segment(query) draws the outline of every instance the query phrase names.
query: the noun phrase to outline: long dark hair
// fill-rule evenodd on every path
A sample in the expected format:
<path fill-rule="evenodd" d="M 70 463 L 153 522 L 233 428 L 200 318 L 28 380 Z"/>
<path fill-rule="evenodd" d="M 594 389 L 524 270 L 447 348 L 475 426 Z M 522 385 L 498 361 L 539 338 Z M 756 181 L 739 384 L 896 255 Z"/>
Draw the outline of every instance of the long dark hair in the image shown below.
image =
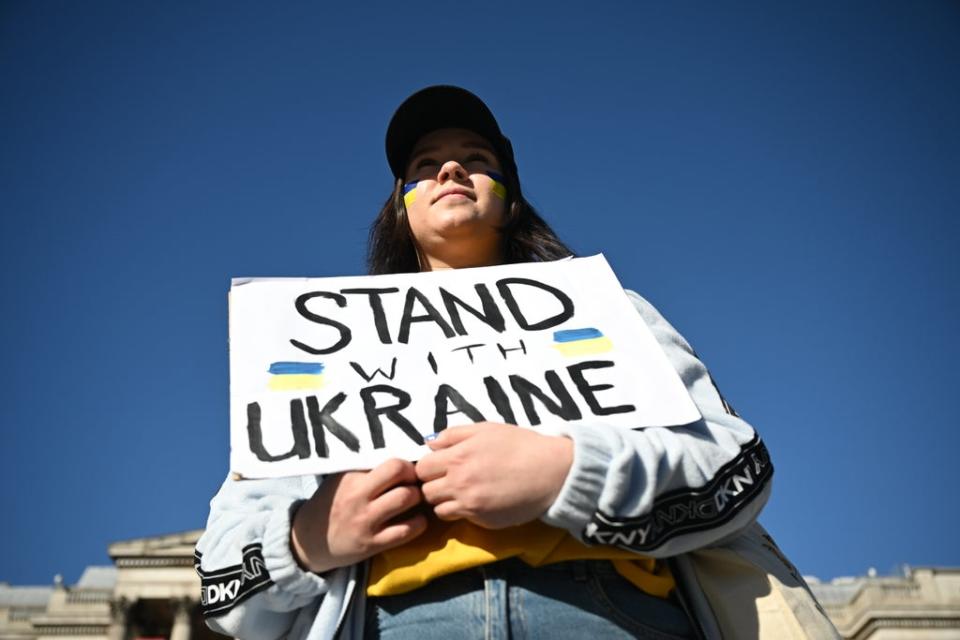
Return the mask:
<path fill-rule="evenodd" d="M 574 255 L 528 201 L 523 197 L 518 177 L 510 163 L 506 163 L 504 175 L 508 197 L 504 224 L 501 228 L 503 264 L 554 260 Z M 398 178 L 391 194 L 371 226 L 368 243 L 368 270 L 369 274 L 414 273 L 420 271 L 420 260 L 409 223 L 402 195 L 403 180 Z"/>

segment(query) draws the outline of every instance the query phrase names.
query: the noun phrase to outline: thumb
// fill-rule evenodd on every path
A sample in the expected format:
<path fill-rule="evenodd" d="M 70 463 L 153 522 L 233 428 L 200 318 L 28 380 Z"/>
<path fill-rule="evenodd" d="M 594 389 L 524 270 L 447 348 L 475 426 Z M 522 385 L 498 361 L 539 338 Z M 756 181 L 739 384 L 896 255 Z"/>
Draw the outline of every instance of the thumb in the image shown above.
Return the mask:
<path fill-rule="evenodd" d="M 473 436 L 480 428 L 479 424 L 468 425 L 448 428 L 436 434 L 431 434 L 425 437 L 425 444 L 433 451 L 439 450 L 451 447 Z"/>

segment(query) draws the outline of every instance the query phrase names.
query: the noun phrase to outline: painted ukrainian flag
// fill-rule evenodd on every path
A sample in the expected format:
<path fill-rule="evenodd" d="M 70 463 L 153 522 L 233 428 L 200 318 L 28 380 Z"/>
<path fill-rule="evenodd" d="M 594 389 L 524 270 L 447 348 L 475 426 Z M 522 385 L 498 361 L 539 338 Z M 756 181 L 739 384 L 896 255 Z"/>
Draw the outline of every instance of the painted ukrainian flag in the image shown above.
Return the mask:
<path fill-rule="evenodd" d="M 506 193 L 505 180 L 503 176 L 493 171 L 486 171 L 487 175 L 493 180 L 493 193 L 502 199 L 506 199 Z"/>
<path fill-rule="evenodd" d="M 612 342 L 599 329 L 589 327 L 580 329 L 564 330 L 554 332 L 554 346 L 562 355 L 572 357 L 596 354 L 610 351 L 613 347 Z"/>
<path fill-rule="evenodd" d="M 271 376 L 269 383 L 269 389 L 276 391 L 315 389 L 322 387 L 324 381 L 323 376 L 324 365 L 320 363 L 292 362 L 275 362 L 270 365 L 269 372 Z"/>
<path fill-rule="evenodd" d="M 405 205 L 409 207 L 416 199 L 417 193 L 416 189 L 419 183 L 417 180 L 413 182 L 410 182 L 403 185 L 402 192 L 403 198 Z"/>

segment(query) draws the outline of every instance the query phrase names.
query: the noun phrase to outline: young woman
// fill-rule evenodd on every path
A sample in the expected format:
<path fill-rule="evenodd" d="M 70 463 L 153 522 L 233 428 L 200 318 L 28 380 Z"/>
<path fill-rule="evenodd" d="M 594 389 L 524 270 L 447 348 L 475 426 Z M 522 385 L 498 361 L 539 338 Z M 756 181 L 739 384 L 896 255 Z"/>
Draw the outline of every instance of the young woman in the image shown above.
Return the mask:
<path fill-rule="evenodd" d="M 204 583 L 204 611 L 212 628 L 242 638 L 327 638 L 331 637 L 436 638 L 522 637 L 695 638 L 699 628 L 681 606 L 677 581 L 663 559 L 730 537 L 752 523 L 768 497 L 772 470 L 765 448 L 751 427 L 730 408 L 685 340 L 642 297 L 627 293 L 684 383 L 704 418 L 691 425 L 627 431 L 600 424 L 561 424 L 535 431 L 489 422 L 447 429 L 429 443 L 431 452 L 415 463 L 392 459 L 373 469 L 329 476 L 234 482 L 228 479 L 212 502 L 207 530 L 197 545 L 197 566 Z M 511 144 L 482 100 L 460 88 L 437 85 L 415 93 L 398 108 L 387 130 L 387 159 L 396 180 L 394 190 L 371 229 L 370 273 L 401 273 L 558 259 L 571 253 L 523 197 Z"/>

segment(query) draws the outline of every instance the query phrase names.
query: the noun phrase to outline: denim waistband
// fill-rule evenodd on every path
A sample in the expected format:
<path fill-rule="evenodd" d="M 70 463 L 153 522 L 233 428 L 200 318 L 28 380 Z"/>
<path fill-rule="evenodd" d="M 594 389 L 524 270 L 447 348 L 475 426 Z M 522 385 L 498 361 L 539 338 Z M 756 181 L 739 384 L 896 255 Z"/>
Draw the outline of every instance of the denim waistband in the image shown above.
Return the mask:
<path fill-rule="evenodd" d="M 575 629 L 575 637 L 621 638 L 644 638 L 650 640 L 674 640 L 693 637 L 693 631 L 684 611 L 674 601 L 646 594 L 619 575 L 610 560 L 570 560 L 533 568 L 520 559 L 512 558 L 446 575 L 414 591 L 402 594 L 369 599 L 366 623 L 369 638 L 394 637 L 391 633 L 401 631 L 408 634 L 396 636 L 421 640 L 486 637 L 490 638 L 567 637 Z"/>
<path fill-rule="evenodd" d="M 604 576 L 616 575 L 618 573 L 610 560 L 575 560 L 563 561 L 535 567 L 528 564 L 518 558 L 510 558 L 475 568 L 484 574 L 505 573 L 512 574 L 530 572 L 553 572 L 565 574 L 577 579 L 591 575 Z"/>

